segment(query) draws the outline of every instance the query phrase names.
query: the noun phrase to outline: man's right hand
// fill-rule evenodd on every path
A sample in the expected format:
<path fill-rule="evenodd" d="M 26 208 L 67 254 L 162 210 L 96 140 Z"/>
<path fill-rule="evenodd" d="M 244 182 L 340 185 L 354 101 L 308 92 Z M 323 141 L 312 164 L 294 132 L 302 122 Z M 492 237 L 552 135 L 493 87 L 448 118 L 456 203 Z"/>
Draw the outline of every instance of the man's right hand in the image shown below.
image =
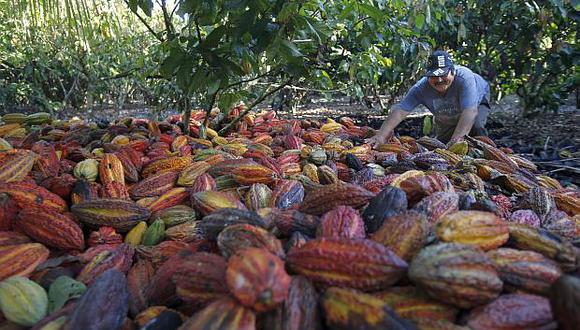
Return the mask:
<path fill-rule="evenodd" d="M 382 133 L 384 132 L 378 131 L 376 135 L 370 138 L 366 139 L 365 140 L 365 144 L 366 143 L 370 144 L 373 148 L 388 141 L 392 136 L 392 132 Z"/>

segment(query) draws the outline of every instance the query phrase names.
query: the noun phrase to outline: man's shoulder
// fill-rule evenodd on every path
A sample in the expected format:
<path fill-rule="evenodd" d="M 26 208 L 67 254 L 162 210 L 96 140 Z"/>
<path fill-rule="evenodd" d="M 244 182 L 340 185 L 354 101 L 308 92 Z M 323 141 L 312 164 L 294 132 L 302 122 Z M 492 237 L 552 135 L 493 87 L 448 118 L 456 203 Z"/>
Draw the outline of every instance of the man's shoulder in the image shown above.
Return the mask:
<path fill-rule="evenodd" d="M 467 79 L 474 78 L 476 74 L 472 70 L 467 67 L 459 65 L 455 65 L 455 71 L 456 77 L 463 79 Z"/>

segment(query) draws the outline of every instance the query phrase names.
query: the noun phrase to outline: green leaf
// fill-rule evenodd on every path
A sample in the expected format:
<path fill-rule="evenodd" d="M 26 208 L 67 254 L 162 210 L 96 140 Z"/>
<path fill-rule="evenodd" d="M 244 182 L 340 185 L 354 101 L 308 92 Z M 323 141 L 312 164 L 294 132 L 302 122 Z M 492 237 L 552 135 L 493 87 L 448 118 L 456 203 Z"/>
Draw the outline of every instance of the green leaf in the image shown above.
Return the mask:
<path fill-rule="evenodd" d="M 431 116 L 425 116 L 423 120 L 423 125 L 422 132 L 424 136 L 428 136 L 431 134 L 432 130 L 432 120 Z"/>
<path fill-rule="evenodd" d="M 580 0 L 571 0 L 571 2 L 572 6 L 575 11 L 580 11 Z"/>
<path fill-rule="evenodd" d="M 284 55 L 288 55 L 291 57 L 298 57 L 303 56 L 303 55 L 294 43 L 290 41 L 285 39 L 281 39 L 280 42 L 280 50 Z"/>
<path fill-rule="evenodd" d="M 218 90 L 220 86 L 221 80 L 219 79 L 213 78 L 215 77 L 210 76 L 210 81 L 208 81 L 207 90 L 208 95 L 212 95 L 216 93 Z"/>
<path fill-rule="evenodd" d="M 226 26 L 220 26 L 216 28 L 206 37 L 206 38 L 203 42 L 202 46 L 209 49 L 217 47 L 219 42 L 226 33 L 227 31 L 228 30 Z"/>
<path fill-rule="evenodd" d="M 48 293 L 49 304 L 48 305 L 48 313 L 50 314 L 58 310 L 64 306 L 68 300 L 80 297 L 86 290 L 86 286 L 82 283 L 71 278 L 67 276 L 60 276 L 50 285 Z"/>
<path fill-rule="evenodd" d="M 420 13 L 415 16 L 415 26 L 419 29 L 420 29 L 424 26 L 425 20 L 426 19 L 424 14 Z"/>

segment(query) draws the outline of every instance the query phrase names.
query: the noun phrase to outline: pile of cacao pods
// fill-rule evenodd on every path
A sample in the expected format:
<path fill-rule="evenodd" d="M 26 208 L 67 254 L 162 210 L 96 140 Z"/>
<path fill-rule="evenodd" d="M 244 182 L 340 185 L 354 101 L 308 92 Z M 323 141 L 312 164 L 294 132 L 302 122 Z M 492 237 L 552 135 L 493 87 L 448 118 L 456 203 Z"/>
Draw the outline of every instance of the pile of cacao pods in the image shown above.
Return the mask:
<path fill-rule="evenodd" d="M 161 122 L 128 118 L 104 126 L 75 120 L 57 121 L 43 116 L 6 115 L 0 126 L 0 304 L 3 326 L 13 329 L 514 329 L 575 329 L 580 323 L 579 233 L 580 225 L 580 191 L 539 173 L 534 164 L 484 137 L 470 137 L 449 147 L 434 138 L 401 136 L 373 149 L 363 140 L 373 134 L 372 128 L 356 126 L 353 120 L 282 120 L 270 111 L 245 115 L 229 136 L 221 137 L 211 127 L 199 129 L 205 112 L 195 112 L 190 123 L 192 134 L 184 135 L 177 115 Z M 220 120 L 230 120 L 243 110 L 238 108 Z M 212 111 L 212 122 L 221 115 Z"/>

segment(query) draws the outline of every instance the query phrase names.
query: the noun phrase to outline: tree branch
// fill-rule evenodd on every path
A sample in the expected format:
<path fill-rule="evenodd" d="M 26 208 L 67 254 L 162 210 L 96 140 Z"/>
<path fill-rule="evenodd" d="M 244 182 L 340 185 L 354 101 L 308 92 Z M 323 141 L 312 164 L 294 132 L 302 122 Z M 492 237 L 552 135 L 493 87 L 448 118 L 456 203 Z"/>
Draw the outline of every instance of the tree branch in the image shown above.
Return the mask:
<path fill-rule="evenodd" d="M 218 135 L 223 135 L 226 133 L 238 122 L 257 105 L 263 101 L 264 99 L 280 90 L 287 85 L 291 83 L 292 77 L 274 89 L 268 92 L 265 91 L 262 95 L 251 104 L 242 112 L 231 122 L 219 131 Z"/>
<path fill-rule="evenodd" d="M 216 91 L 212 96 L 210 101 L 206 109 L 205 116 L 203 124 L 203 126 L 207 127 L 208 124 L 211 111 L 214 105 L 219 91 Z"/>
<path fill-rule="evenodd" d="M 196 29 L 197 36 L 198 38 L 198 42 L 200 46 L 202 42 L 202 38 L 200 28 L 198 23 L 197 16 L 194 20 Z"/>
<path fill-rule="evenodd" d="M 265 73 L 259 75 L 255 77 L 242 80 L 235 82 L 227 86 L 225 89 L 227 89 L 249 82 L 265 77 L 272 74 L 273 75 L 277 74 L 279 71 L 280 70 L 276 70 L 274 71 L 269 71 Z"/>
<path fill-rule="evenodd" d="M 161 42 L 164 42 L 163 38 L 157 34 L 140 14 L 136 11 L 134 11 L 134 13 L 137 17 L 153 35 L 155 38 Z M 124 1 L 129 8 L 130 8 L 128 0 L 124 0 Z"/>
<path fill-rule="evenodd" d="M 172 40 L 174 38 L 175 34 L 175 29 L 171 21 L 166 5 L 166 0 L 162 0 L 161 3 L 161 8 L 163 13 L 164 21 L 168 35 L 168 40 Z"/>

